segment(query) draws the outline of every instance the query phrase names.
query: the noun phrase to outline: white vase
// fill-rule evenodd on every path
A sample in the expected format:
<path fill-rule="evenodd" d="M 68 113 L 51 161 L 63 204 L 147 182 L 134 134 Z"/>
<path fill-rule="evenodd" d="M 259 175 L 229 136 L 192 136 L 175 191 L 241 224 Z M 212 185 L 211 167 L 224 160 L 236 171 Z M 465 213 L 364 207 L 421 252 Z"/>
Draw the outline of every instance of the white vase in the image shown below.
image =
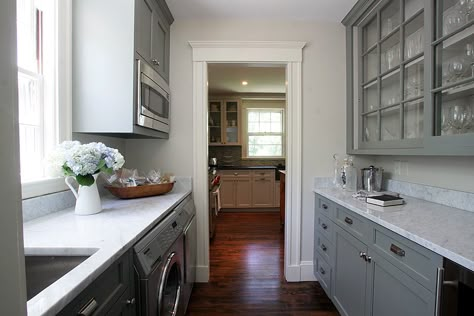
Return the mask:
<path fill-rule="evenodd" d="M 76 197 L 75 214 L 80 215 L 90 215 L 98 213 L 102 211 L 102 207 L 100 198 L 97 186 L 97 180 L 98 174 L 93 175 L 94 179 L 94 183 L 90 186 L 85 186 L 79 185 L 79 189 L 76 191 L 74 187 L 71 185 L 70 181 L 76 179 L 71 176 L 65 177 L 65 182 L 70 189 Z"/>

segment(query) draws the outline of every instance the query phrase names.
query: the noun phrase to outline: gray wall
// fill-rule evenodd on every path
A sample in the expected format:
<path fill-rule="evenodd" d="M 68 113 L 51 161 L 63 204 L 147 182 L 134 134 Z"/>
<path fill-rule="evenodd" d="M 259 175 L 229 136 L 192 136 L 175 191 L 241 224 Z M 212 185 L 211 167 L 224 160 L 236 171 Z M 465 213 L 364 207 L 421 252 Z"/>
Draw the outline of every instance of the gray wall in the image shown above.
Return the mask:
<path fill-rule="evenodd" d="M 452 157 L 408 156 L 375 156 L 376 166 L 382 166 L 387 174 L 387 177 L 398 180 L 438 187 L 474 193 L 474 157 Z"/>
<path fill-rule="evenodd" d="M 17 316 L 26 315 L 26 292 L 25 281 L 21 203 L 20 177 L 19 166 L 18 125 L 16 39 L 16 0 L 2 0 L 0 4 L 0 143 L 2 147 L 0 151 L 0 173 L 2 177 L 2 183 L 0 187 L 0 200 L 2 204 L 0 211 L 0 251 L 1 255 L 0 266 L 0 306 L 2 315 L 13 315 Z"/>

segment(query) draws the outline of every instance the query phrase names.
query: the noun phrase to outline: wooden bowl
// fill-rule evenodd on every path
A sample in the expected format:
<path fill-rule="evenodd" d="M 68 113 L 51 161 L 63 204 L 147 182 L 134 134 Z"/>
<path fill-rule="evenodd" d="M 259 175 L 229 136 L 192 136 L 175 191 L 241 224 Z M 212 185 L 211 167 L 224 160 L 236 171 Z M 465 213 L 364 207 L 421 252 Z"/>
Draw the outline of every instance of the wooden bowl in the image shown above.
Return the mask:
<path fill-rule="evenodd" d="M 111 192 L 115 196 L 122 199 L 129 199 L 160 195 L 165 194 L 172 190 L 174 185 L 174 182 L 170 183 L 154 184 L 149 184 L 132 187 L 105 186 L 105 188 Z"/>

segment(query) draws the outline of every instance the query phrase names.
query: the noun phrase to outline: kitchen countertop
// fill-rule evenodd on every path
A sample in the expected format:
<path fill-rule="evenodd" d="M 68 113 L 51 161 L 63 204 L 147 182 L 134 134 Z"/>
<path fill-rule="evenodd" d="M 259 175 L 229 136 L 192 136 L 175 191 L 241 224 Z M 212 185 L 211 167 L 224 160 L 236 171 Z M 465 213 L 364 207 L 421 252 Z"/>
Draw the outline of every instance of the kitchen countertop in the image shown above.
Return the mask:
<path fill-rule="evenodd" d="M 220 166 L 218 165 L 217 169 L 220 170 L 237 170 L 254 169 L 258 169 L 256 170 L 263 169 L 277 169 L 277 167 L 268 165 L 266 166 L 244 166 L 240 165 L 224 166 Z"/>
<path fill-rule="evenodd" d="M 313 191 L 356 213 L 421 245 L 469 269 L 474 271 L 474 212 L 466 211 L 418 199 L 402 195 L 406 203 L 400 206 L 380 207 L 371 205 L 352 197 L 352 193 L 336 188 L 317 188 Z"/>
<path fill-rule="evenodd" d="M 75 216 L 72 208 L 32 220 L 24 223 L 24 242 L 26 255 L 91 255 L 89 258 L 37 295 L 27 302 L 28 316 L 39 315 L 55 315 L 89 285 L 117 259 L 127 251 L 180 202 L 191 193 L 190 179 L 184 181 L 178 181 L 171 192 L 160 196 L 126 200 L 120 200 L 112 196 L 102 197 L 103 212 L 88 216 Z"/>

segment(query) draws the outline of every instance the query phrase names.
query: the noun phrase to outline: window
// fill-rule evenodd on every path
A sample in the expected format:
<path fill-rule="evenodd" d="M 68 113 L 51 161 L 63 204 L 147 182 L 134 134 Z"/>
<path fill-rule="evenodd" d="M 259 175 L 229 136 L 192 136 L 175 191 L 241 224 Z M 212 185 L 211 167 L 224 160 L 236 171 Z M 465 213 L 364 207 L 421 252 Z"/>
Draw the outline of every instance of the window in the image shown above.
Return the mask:
<path fill-rule="evenodd" d="M 70 43 L 71 29 L 70 0 L 17 0 L 17 41 L 19 126 L 21 178 L 23 189 L 23 198 L 53 192 L 50 186 L 37 182 L 48 179 L 44 158 L 48 151 L 61 141 L 70 138 Z M 25 192 L 25 184 L 34 184 L 42 189 L 37 194 L 30 192 Z"/>
<path fill-rule="evenodd" d="M 284 109 L 280 108 L 246 108 L 246 114 L 247 130 L 245 143 L 247 150 L 247 158 L 279 158 L 284 157 Z"/>

